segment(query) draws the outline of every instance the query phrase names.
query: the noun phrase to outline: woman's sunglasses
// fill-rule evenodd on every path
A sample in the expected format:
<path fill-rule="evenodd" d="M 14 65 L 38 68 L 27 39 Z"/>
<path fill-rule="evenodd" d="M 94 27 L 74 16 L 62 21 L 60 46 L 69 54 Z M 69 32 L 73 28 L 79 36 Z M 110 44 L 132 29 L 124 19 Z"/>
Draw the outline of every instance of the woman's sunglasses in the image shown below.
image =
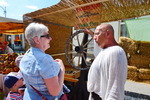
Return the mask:
<path fill-rule="evenodd" d="M 45 38 L 50 39 L 50 34 L 45 34 L 47 35 L 42 35 L 39 37 L 47 37 Z"/>

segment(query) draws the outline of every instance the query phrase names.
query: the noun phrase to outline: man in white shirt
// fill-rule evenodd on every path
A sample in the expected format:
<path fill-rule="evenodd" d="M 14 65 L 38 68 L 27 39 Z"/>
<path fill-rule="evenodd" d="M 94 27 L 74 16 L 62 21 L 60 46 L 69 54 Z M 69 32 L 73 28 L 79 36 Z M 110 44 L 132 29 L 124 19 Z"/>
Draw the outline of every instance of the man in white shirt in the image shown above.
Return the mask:
<path fill-rule="evenodd" d="M 118 44 L 115 40 L 114 37 L 114 31 L 113 27 L 109 24 L 102 24 L 98 26 L 97 26 L 93 36 L 93 38 L 99 47 L 102 48 L 101 50 L 93 62 L 91 66 L 89 71 L 88 76 L 87 88 L 90 93 L 89 100 L 123 100 L 124 98 L 124 86 L 126 81 L 127 75 L 127 61 L 126 56 L 124 51 Z"/>

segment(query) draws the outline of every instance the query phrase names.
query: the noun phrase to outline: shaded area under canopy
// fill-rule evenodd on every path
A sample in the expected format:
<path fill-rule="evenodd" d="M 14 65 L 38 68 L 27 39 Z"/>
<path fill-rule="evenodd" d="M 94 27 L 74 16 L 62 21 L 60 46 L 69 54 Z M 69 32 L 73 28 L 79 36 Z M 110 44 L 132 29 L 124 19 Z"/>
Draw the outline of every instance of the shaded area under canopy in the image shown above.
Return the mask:
<path fill-rule="evenodd" d="M 24 28 L 23 21 L 9 18 L 0 17 L 0 33 L 5 34 L 13 35 L 22 34 L 24 33 Z"/>

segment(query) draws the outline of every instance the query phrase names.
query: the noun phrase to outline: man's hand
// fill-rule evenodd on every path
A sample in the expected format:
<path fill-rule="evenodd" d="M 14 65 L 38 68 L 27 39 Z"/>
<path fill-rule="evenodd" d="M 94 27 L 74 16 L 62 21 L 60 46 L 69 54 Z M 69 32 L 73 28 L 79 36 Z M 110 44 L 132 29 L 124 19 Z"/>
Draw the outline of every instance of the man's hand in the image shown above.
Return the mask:
<path fill-rule="evenodd" d="M 89 34 L 93 37 L 94 36 L 94 32 L 92 30 L 85 28 L 83 31 L 84 33 Z"/>

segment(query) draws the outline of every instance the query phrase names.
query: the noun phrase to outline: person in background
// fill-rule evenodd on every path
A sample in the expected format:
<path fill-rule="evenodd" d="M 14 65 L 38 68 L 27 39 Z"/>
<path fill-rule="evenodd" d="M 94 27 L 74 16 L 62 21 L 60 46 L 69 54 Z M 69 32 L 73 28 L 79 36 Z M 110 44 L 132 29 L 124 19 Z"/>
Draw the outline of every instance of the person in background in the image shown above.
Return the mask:
<path fill-rule="evenodd" d="M 93 34 L 91 31 L 87 30 L 86 32 L 92 33 L 93 35 L 93 38 L 97 44 L 101 49 L 101 50 L 93 62 L 89 70 L 88 77 L 87 88 L 90 93 L 89 98 L 89 100 L 124 100 L 124 86 L 126 81 L 127 75 L 127 62 L 126 55 L 124 51 L 118 44 L 115 40 L 114 37 L 114 31 L 113 27 L 109 24 L 101 24 L 97 26 L 95 31 Z"/>
<path fill-rule="evenodd" d="M 0 42 L 0 54 L 3 54 L 4 52 L 4 47 L 2 42 Z"/>
<path fill-rule="evenodd" d="M 10 91 L 7 96 L 6 99 L 7 100 L 23 100 L 23 95 L 21 95 L 18 91 L 19 87 L 23 86 L 23 82 L 22 75 L 18 74 L 20 73 L 15 72 L 11 72 L 8 74 L 7 75 L 4 79 L 4 85 L 10 89 Z"/>
<path fill-rule="evenodd" d="M 20 56 L 16 57 L 15 62 L 16 65 L 18 69 L 20 68 L 18 68 L 21 60 L 23 56 L 24 55 L 18 55 Z M 24 95 L 24 91 L 26 87 L 25 88 L 25 84 L 19 88 L 18 91 L 21 95 Z M 19 69 L 18 73 L 22 75 L 22 74 Z"/>
<path fill-rule="evenodd" d="M 32 88 L 32 86 L 45 97 L 49 100 L 53 100 L 57 99 L 59 100 L 61 96 L 63 93 L 63 86 L 65 70 L 64 65 L 61 59 L 56 59 L 54 60 L 51 55 L 45 53 L 45 52 L 49 47 L 50 49 L 50 42 L 52 39 L 50 36 L 49 32 L 48 34 L 48 27 L 43 24 L 33 22 L 28 25 L 25 30 L 25 37 L 28 42 L 28 43 L 30 46 L 29 50 L 27 50 L 22 59 L 19 66 L 24 78 L 25 83 L 26 87 L 24 94 L 24 100 L 41 100 L 41 98 L 39 94 Z"/>
<path fill-rule="evenodd" d="M 9 42 L 8 41 L 4 41 L 3 43 L 4 47 L 4 54 L 13 54 L 14 53 L 12 49 L 8 46 Z"/>

